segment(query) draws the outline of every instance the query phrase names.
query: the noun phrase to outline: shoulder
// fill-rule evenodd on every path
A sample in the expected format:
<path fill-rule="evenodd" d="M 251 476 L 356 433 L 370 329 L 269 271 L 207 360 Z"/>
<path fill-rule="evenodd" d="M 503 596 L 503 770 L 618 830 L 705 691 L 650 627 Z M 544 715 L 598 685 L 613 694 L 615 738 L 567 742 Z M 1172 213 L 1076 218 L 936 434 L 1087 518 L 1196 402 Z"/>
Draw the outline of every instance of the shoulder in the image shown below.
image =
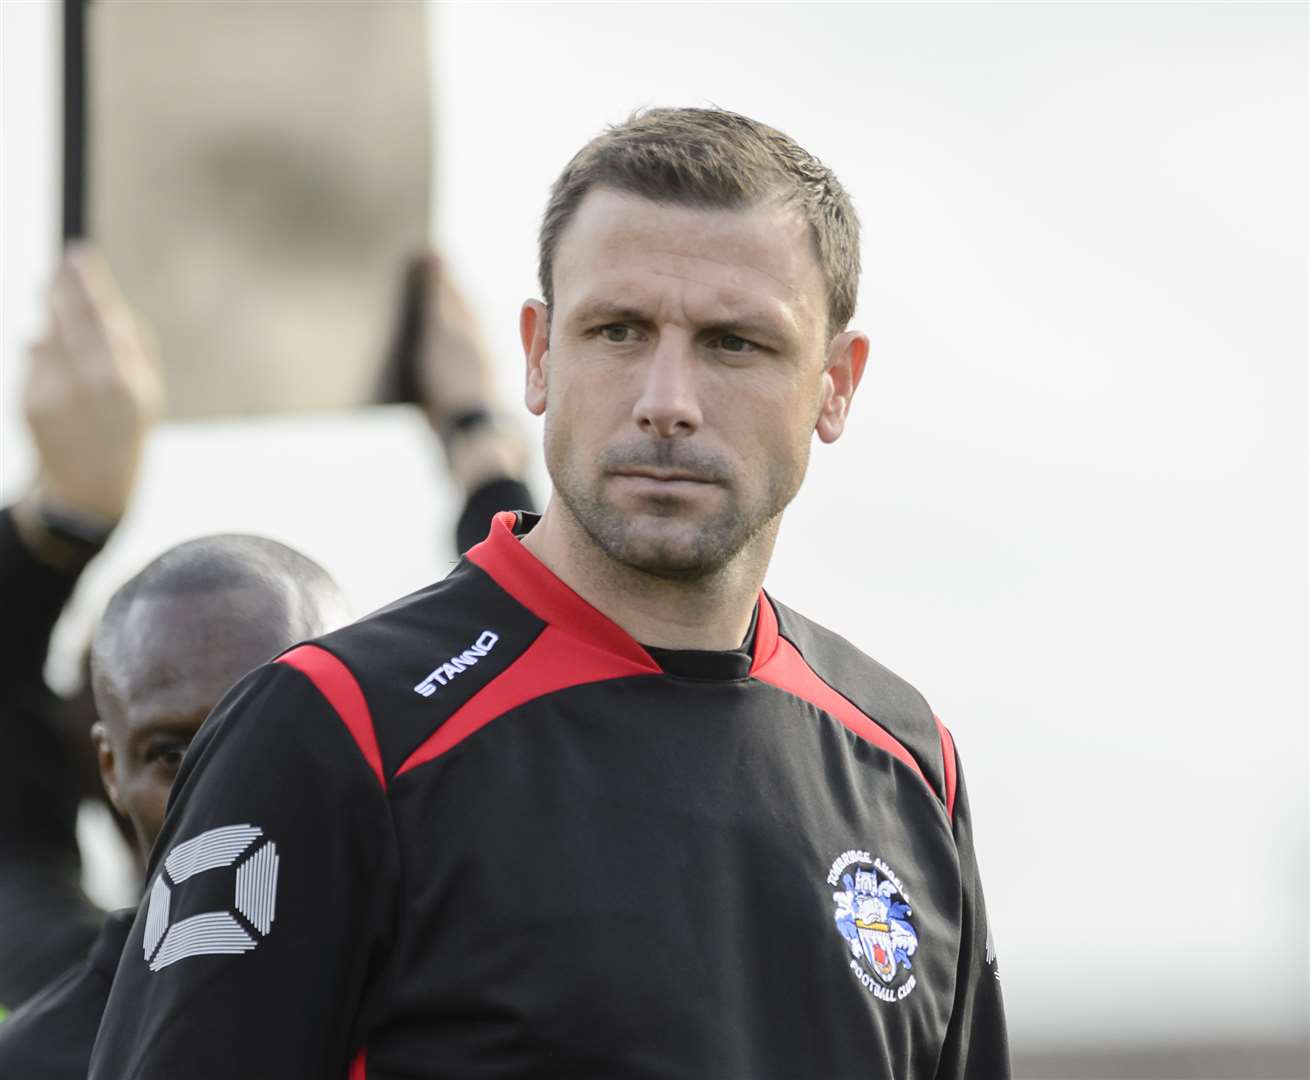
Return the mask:
<path fill-rule="evenodd" d="M 296 669 L 344 723 L 384 786 L 412 752 L 470 699 L 500 675 L 536 640 L 546 624 L 498 587 L 480 568 L 465 559 L 446 579 L 403 598 L 339 630 L 291 648 L 269 666 Z"/>
<path fill-rule="evenodd" d="M 911 754 L 929 785 L 950 808 L 954 802 L 955 766 L 953 745 L 922 692 L 838 634 L 805 617 L 770 597 L 778 622 L 778 634 L 798 651 L 814 674 L 883 729 Z"/>

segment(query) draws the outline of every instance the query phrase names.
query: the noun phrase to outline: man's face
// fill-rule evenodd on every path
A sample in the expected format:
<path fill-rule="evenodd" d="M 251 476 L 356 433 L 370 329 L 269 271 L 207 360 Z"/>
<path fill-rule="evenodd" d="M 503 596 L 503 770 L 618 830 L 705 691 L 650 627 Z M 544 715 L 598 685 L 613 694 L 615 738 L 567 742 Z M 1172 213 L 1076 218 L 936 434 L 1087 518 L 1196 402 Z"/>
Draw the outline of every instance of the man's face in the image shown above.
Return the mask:
<path fill-rule="evenodd" d="M 844 334 L 828 343 L 826 289 L 808 226 L 798 210 L 767 201 L 743 210 L 708 210 L 661 204 L 606 188 L 588 192 L 560 240 L 553 267 L 554 307 L 547 327 L 541 305 L 525 304 L 522 330 L 528 358 L 528 406 L 545 417 L 545 456 L 558 497 L 590 538 L 615 561 L 659 577 L 696 579 L 723 569 L 753 539 L 772 534 L 804 475 L 816 422 L 824 439 L 839 435 L 845 404 L 862 369 L 867 343 L 861 335 Z"/>
<path fill-rule="evenodd" d="M 104 785 L 112 803 L 133 825 L 142 858 L 146 857 L 163 824 L 168 796 L 186 749 L 207 715 L 230 687 L 246 673 L 272 657 L 294 639 L 293 630 L 280 606 L 251 590 L 233 589 L 187 596 L 139 598 L 130 606 L 111 656 L 96 655 L 96 703 L 102 719 L 93 730 Z"/>

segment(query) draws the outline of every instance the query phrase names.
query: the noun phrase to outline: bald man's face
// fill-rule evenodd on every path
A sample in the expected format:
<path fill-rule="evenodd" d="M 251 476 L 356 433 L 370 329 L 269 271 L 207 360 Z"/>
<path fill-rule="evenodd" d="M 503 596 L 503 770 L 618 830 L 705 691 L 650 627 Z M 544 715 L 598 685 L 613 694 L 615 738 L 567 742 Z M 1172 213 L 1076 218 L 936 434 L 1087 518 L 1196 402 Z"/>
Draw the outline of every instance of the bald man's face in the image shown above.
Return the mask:
<path fill-rule="evenodd" d="M 94 655 L 96 705 L 102 719 L 93 730 L 103 783 L 112 803 L 132 824 L 144 859 L 162 827 L 168 796 L 185 750 L 208 714 L 237 680 L 305 635 L 305 629 L 267 589 L 235 588 L 185 595 L 140 597 L 131 604 L 112 642 Z"/>

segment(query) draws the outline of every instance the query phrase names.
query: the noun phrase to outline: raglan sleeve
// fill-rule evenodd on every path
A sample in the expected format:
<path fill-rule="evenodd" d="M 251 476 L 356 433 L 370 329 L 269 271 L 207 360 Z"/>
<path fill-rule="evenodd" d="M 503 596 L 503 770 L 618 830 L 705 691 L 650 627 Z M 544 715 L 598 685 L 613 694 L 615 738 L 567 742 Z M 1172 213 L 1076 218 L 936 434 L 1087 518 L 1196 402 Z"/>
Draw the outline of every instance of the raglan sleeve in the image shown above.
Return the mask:
<path fill-rule="evenodd" d="M 274 662 L 238 682 L 205 722 L 184 759 L 151 860 L 143 898 L 117 970 L 92 1056 L 90 1080 L 229 1080 L 233 1077 L 277 1077 L 281 1080 L 343 1077 L 363 1038 L 360 1015 L 389 949 L 399 875 L 394 832 L 379 769 L 370 764 L 355 734 L 307 676 L 287 665 Z"/>
<path fill-rule="evenodd" d="M 970 808 L 959 759 L 952 742 L 949 751 L 954 760 L 956 784 L 954 796 L 953 827 L 961 872 L 962 904 L 960 948 L 952 1013 L 936 1076 L 937 1080 L 1009 1080 L 1011 1072 L 1007 1030 L 997 960 L 974 849 Z"/>

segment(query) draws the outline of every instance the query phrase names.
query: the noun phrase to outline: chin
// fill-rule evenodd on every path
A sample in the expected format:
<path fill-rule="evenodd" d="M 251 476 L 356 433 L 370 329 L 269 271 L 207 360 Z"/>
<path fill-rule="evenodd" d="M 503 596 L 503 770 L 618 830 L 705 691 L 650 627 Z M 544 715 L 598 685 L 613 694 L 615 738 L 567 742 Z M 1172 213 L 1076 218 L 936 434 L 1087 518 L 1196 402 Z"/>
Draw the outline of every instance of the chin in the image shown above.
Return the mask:
<path fill-rule="evenodd" d="M 722 560 L 708 560 L 699 552 L 668 546 L 655 546 L 635 545 L 634 547 L 611 555 L 618 562 L 632 569 L 654 577 L 680 581 L 699 580 L 711 576 L 723 567 Z"/>
<path fill-rule="evenodd" d="M 603 537 L 595 537 L 609 556 L 629 568 L 657 577 L 678 580 L 693 580 L 711 576 L 719 572 L 740 552 L 750 538 L 739 528 L 720 521 L 712 522 L 627 517 L 619 520 L 617 529 L 607 530 Z"/>
<path fill-rule="evenodd" d="M 566 471 L 554 476 L 556 493 L 587 537 L 615 563 L 654 577 L 683 581 L 710 577 L 723 570 L 774 520 L 766 513 L 745 514 L 734 493 L 723 488 L 726 504 L 710 508 L 679 499 L 653 504 L 651 500 L 611 499 L 601 485 L 592 486 L 570 483 L 575 478 Z"/>

